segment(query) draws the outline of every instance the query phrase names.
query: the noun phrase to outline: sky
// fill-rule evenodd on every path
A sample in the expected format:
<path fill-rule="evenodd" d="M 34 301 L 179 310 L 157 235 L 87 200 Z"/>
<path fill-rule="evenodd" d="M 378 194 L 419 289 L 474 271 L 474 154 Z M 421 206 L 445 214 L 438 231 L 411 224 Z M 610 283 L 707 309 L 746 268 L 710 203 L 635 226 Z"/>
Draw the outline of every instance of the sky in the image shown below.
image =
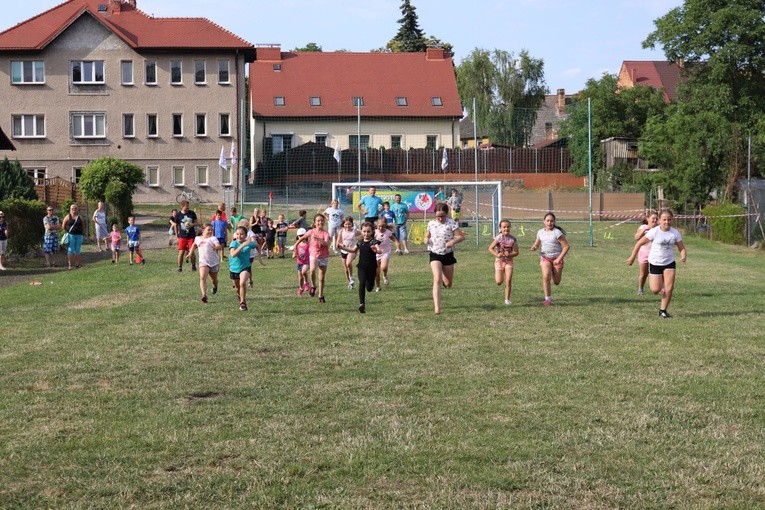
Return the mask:
<path fill-rule="evenodd" d="M 644 50 L 640 44 L 655 28 L 653 21 L 682 4 L 682 0 L 485 0 L 473 3 L 453 0 L 410 0 L 417 13 L 420 27 L 427 36 L 434 36 L 453 45 L 457 65 L 476 48 L 504 50 L 516 55 L 525 48 L 533 58 L 544 60 L 545 79 L 551 94 L 560 88 L 572 94 L 582 89 L 589 78 L 600 79 L 604 73 L 617 74 L 623 60 L 664 60 L 662 49 Z M 382 47 L 395 35 L 399 27 L 401 0 L 137 0 L 138 9 L 157 17 L 205 17 L 253 44 L 280 44 L 283 50 L 290 50 L 314 42 L 327 51 L 343 50 L 363 52 Z M 56 0 L 4 0 L 0 15 L 0 32 L 63 2 Z"/>

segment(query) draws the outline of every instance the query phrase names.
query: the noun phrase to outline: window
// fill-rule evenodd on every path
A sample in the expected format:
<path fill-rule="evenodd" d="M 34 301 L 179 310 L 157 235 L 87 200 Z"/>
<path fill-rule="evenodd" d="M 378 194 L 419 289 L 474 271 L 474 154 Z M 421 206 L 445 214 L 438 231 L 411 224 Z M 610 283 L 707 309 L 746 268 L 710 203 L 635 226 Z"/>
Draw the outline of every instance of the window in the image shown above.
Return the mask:
<path fill-rule="evenodd" d="M 310 106 L 321 106 L 321 100 L 320 96 L 312 96 L 310 99 Z"/>
<path fill-rule="evenodd" d="M 281 70 L 281 64 L 273 64 L 272 68 L 274 72 L 280 72 Z"/>
<path fill-rule="evenodd" d="M 104 74 L 104 61 L 98 60 L 94 61 L 72 61 L 71 66 L 71 72 L 72 82 L 76 84 L 101 84 L 105 83 Z"/>
<path fill-rule="evenodd" d="M 173 137 L 183 137 L 183 118 L 182 114 L 172 114 L 172 130 Z"/>
<path fill-rule="evenodd" d="M 185 167 L 181 166 L 173 166 L 172 169 L 173 182 L 172 183 L 173 186 L 185 186 Z"/>
<path fill-rule="evenodd" d="M 196 166 L 197 185 L 202 186 L 209 186 L 208 179 L 208 166 Z"/>
<path fill-rule="evenodd" d="M 195 66 L 195 84 L 206 84 L 206 60 L 195 60 L 194 64 Z"/>
<path fill-rule="evenodd" d="M 178 60 L 171 60 L 170 63 L 171 85 L 178 85 L 182 84 L 182 61 Z"/>
<path fill-rule="evenodd" d="M 134 81 L 133 80 L 133 61 L 121 61 L 121 81 L 122 85 L 133 85 Z"/>
<path fill-rule="evenodd" d="M 160 183 L 159 182 L 159 167 L 155 166 L 148 166 L 146 174 L 147 174 L 147 182 L 149 187 L 159 187 Z"/>
<path fill-rule="evenodd" d="M 230 114 L 226 113 L 221 113 L 219 116 L 219 135 L 222 137 L 227 137 L 231 136 Z"/>
<path fill-rule="evenodd" d="M 434 96 L 431 98 L 431 102 L 432 106 L 443 106 L 442 99 L 440 96 Z"/>
<path fill-rule="evenodd" d="M 44 181 L 47 177 L 47 172 L 46 168 L 37 168 L 32 167 L 28 168 L 24 168 L 27 174 L 35 183 L 35 185 L 40 185 L 44 184 Z"/>
<path fill-rule="evenodd" d="M 45 82 L 44 61 L 12 61 L 11 64 L 12 84 L 41 84 Z"/>
<path fill-rule="evenodd" d="M 105 138 L 106 113 L 75 113 L 71 115 L 72 133 L 73 138 Z"/>
<path fill-rule="evenodd" d="M 73 167 L 72 178 L 74 183 L 79 183 L 81 178 L 82 172 L 82 167 Z"/>
<path fill-rule="evenodd" d="M 315 143 L 321 145 L 325 145 L 326 147 L 328 135 L 326 134 L 317 134 L 319 133 L 315 134 Z"/>
<path fill-rule="evenodd" d="M 283 96 L 275 96 L 274 99 L 274 105 L 277 106 L 285 106 L 286 102 L 285 101 L 285 97 Z"/>
<path fill-rule="evenodd" d="M 198 137 L 202 137 L 207 136 L 206 114 L 195 114 L 195 135 Z"/>
<path fill-rule="evenodd" d="M 361 135 L 361 141 L 360 145 L 358 135 L 349 135 L 349 148 L 354 149 L 359 148 L 363 150 L 369 148 L 369 142 L 370 138 L 369 135 Z"/>
<path fill-rule="evenodd" d="M 394 149 L 400 149 L 402 145 L 402 135 L 391 135 L 391 148 Z"/>
<path fill-rule="evenodd" d="M 230 64 L 229 60 L 218 60 L 218 84 L 230 84 Z"/>
<path fill-rule="evenodd" d="M 147 137 L 158 137 L 158 121 L 157 114 L 147 114 Z"/>
<path fill-rule="evenodd" d="M 426 138 L 426 149 L 434 149 L 436 148 L 437 140 L 437 136 L 435 135 L 427 135 Z"/>
<path fill-rule="evenodd" d="M 134 114 L 123 114 L 123 138 L 133 138 L 135 135 L 135 131 Z"/>
<path fill-rule="evenodd" d="M 396 105 L 399 106 L 408 106 L 407 99 L 406 97 L 400 96 L 396 98 Z"/>
<path fill-rule="evenodd" d="M 41 138 L 45 136 L 45 126 L 44 115 L 14 115 L 12 118 L 12 138 Z"/>
<path fill-rule="evenodd" d="M 286 150 L 291 149 L 292 138 L 292 134 L 284 134 L 280 135 L 272 135 L 272 154 L 277 154 Z"/>
<path fill-rule="evenodd" d="M 353 106 L 364 106 L 364 101 L 362 96 L 355 96 L 352 98 L 352 102 Z"/>
<path fill-rule="evenodd" d="M 220 167 L 221 169 L 221 184 L 225 186 L 229 186 L 233 184 L 232 181 L 232 168 L 230 167 L 225 167 L 227 168 Z"/>
<path fill-rule="evenodd" d="M 157 68 L 156 61 L 145 61 L 145 84 L 150 85 L 157 85 Z"/>

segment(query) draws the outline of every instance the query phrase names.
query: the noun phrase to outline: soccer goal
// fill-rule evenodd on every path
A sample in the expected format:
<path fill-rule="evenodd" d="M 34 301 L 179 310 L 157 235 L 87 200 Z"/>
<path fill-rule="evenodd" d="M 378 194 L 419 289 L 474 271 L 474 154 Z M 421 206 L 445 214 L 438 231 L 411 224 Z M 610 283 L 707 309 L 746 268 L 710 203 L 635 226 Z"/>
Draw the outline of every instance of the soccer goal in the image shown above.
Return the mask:
<path fill-rule="evenodd" d="M 369 193 L 369 188 L 374 186 L 380 198 L 393 204 L 396 194 L 400 194 L 403 202 L 407 204 L 410 214 L 409 241 L 418 244 L 422 244 L 427 223 L 434 215 L 434 211 L 437 203 L 446 201 L 456 191 L 461 200 L 461 206 L 459 222 L 462 229 L 468 237 L 473 237 L 476 244 L 489 243 L 498 230 L 498 224 L 501 219 L 502 201 L 500 181 L 425 181 L 413 182 L 357 181 L 352 182 L 332 182 L 332 198 L 337 199 L 347 212 L 352 209 L 355 218 L 361 221 L 362 215 L 358 208 L 360 198 Z"/>

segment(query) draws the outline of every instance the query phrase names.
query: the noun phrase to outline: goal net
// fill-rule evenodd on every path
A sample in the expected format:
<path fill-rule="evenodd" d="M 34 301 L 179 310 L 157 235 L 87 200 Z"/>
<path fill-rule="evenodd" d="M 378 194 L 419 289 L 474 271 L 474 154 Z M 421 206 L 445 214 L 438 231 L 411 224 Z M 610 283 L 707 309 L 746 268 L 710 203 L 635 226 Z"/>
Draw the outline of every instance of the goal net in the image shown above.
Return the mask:
<path fill-rule="evenodd" d="M 379 197 L 393 205 L 396 194 L 400 194 L 402 202 L 407 204 L 409 211 L 409 243 L 422 244 L 427 224 L 434 216 L 436 204 L 447 200 L 455 189 L 461 200 L 461 206 L 459 223 L 466 236 L 477 244 L 488 243 L 496 234 L 502 208 L 501 181 L 427 181 L 413 182 L 356 181 L 352 182 L 332 182 L 332 198 L 338 200 L 348 214 L 352 210 L 354 218 L 359 221 L 363 218 L 358 208 L 360 199 L 369 193 L 369 188 L 374 186 Z"/>

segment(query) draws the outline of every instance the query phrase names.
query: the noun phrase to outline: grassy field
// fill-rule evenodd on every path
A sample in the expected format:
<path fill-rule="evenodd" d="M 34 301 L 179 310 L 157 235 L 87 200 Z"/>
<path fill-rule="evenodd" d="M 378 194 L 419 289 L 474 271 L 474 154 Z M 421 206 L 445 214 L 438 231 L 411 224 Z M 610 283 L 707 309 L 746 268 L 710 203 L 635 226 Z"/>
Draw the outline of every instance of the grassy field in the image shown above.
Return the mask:
<path fill-rule="evenodd" d="M 511 508 L 765 508 L 765 290 L 764 253 L 687 237 L 688 263 L 680 267 L 670 320 L 659 320 L 656 296 L 635 296 L 637 268 L 625 266 L 635 225 L 597 231 L 594 249 L 578 225 L 567 225 L 572 248 L 553 308 L 543 308 L 538 257 L 527 251 L 540 224 L 527 224 L 516 268 L 512 306 L 504 307 L 501 287 L 494 286 L 492 258 L 468 240 L 459 252 L 455 288 L 444 292 L 444 315 L 434 316 L 430 294 L 430 274 L 425 253 L 393 258 L 390 287 L 368 297 L 366 316 L 356 312 L 357 294 L 346 289 L 338 257 L 329 262 L 327 304 L 295 295 L 296 277 L 292 260 L 274 260 L 255 270 L 255 291 L 249 298 L 250 311 L 241 313 L 227 279 L 207 306 L 200 302 L 196 272 L 175 273 L 173 249 L 150 252 L 147 266 L 112 265 L 106 260 L 72 272 L 45 273 L 26 267 L 23 282 L 0 287 L 0 306 L 4 320 L 0 351 L 0 508 L 207 508 L 480 509 Z"/>

